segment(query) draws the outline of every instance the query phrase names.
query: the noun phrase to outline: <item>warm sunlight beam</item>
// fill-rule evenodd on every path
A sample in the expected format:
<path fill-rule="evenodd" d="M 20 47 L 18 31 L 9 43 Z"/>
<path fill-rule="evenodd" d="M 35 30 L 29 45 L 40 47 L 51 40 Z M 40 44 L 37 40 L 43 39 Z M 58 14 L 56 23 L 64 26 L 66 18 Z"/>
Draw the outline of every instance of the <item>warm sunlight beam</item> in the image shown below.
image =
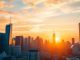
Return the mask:
<path fill-rule="evenodd" d="M 60 42 L 60 37 L 58 36 L 56 36 L 55 41 L 56 39 L 56 43 Z"/>

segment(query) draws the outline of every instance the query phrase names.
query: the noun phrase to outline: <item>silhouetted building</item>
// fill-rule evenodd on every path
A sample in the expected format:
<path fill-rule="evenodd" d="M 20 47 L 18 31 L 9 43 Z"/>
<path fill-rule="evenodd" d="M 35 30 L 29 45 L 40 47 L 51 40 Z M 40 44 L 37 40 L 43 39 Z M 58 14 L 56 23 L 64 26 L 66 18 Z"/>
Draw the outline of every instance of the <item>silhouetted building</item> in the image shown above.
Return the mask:
<path fill-rule="evenodd" d="M 54 32 L 53 37 L 53 44 L 55 44 L 55 40 L 56 36 Z"/>
<path fill-rule="evenodd" d="M 21 46 L 10 46 L 9 52 L 11 56 L 20 56 L 21 54 Z"/>
<path fill-rule="evenodd" d="M 40 60 L 39 51 L 37 50 L 29 50 L 28 55 L 29 56 L 28 60 Z"/>
<path fill-rule="evenodd" d="M 5 50 L 7 54 L 9 50 L 8 51 L 9 47 L 9 42 L 11 38 L 12 30 L 12 24 L 8 24 L 7 26 L 6 24 L 6 29 L 5 38 L 5 42 L 4 46 L 5 44 Z"/>
<path fill-rule="evenodd" d="M 22 46 L 23 44 L 23 36 L 16 36 L 15 39 L 15 45 L 18 46 Z"/>
<path fill-rule="evenodd" d="M 72 52 L 74 56 L 80 56 L 80 44 L 78 43 L 76 43 L 73 45 L 72 45 L 71 49 L 72 47 Z"/>
<path fill-rule="evenodd" d="M 52 53 L 54 57 L 56 53 L 56 39 L 55 41 L 56 37 L 56 34 L 54 32 L 53 37 L 53 42 L 52 46 L 53 44 L 52 49 Z"/>
<path fill-rule="evenodd" d="M 23 43 L 23 48 L 24 52 L 28 51 L 30 49 L 31 45 L 31 40 L 32 40 L 34 40 L 30 38 L 32 37 L 28 36 L 30 37 L 24 38 Z M 33 41 L 32 42 L 33 45 Z"/>
<path fill-rule="evenodd" d="M 1 54 L 4 50 L 5 46 L 5 33 L 0 33 L 0 52 Z"/>
<path fill-rule="evenodd" d="M 30 51 L 31 47 L 32 43 L 31 45 L 32 39 L 32 37 L 30 36 L 28 36 L 27 40 L 28 38 L 28 46 L 29 46 L 28 48 Z"/>
<path fill-rule="evenodd" d="M 25 53 L 28 49 L 27 46 L 28 48 L 28 39 L 26 38 L 24 38 L 23 45 L 23 49 Z"/>
<path fill-rule="evenodd" d="M 8 51 L 9 47 L 10 36 L 12 31 L 12 24 L 8 24 L 7 26 L 6 24 L 6 32 L 4 33 L 0 33 L 0 52 L 5 51 L 7 54 L 9 50 Z"/>
<path fill-rule="evenodd" d="M 80 40 L 80 22 L 79 24 L 79 42 Z"/>
<path fill-rule="evenodd" d="M 15 46 L 21 46 L 21 50 L 22 52 L 24 47 L 23 46 L 23 40 L 24 40 L 23 36 L 16 36 L 15 41 Z"/>
<path fill-rule="evenodd" d="M 76 44 L 75 43 L 75 38 L 72 38 L 72 45 Z"/>
<path fill-rule="evenodd" d="M 38 50 L 42 50 L 41 49 L 43 46 L 42 47 L 43 43 L 43 41 L 38 35 L 34 41 L 33 48 Z"/>

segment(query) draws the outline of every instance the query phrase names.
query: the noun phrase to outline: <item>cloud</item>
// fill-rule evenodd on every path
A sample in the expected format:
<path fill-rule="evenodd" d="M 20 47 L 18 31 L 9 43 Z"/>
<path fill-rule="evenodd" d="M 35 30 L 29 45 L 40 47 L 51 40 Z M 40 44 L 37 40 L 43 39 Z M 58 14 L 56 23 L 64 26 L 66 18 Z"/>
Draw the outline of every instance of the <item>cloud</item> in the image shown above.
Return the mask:
<path fill-rule="evenodd" d="M 14 12 L 18 11 L 24 7 L 25 6 L 22 1 L 23 0 L 1 0 L 0 3 L 0 7 L 1 5 L 0 10 L 2 10 Z"/>
<path fill-rule="evenodd" d="M 16 1 L 14 0 L 13 5 L 15 4 L 15 7 L 17 5 L 17 7 L 12 11 L 14 11 L 20 8 L 21 10 L 16 12 L 18 13 L 16 14 L 13 13 L 13 16 L 14 14 L 17 21 L 17 19 L 20 20 L 24 19 L 25 22 L 26 20 L 26 22 L 31 24 L 36 23 L 37 24 L 38 23 L 42 23 L 47 19 L 45 18 L 56 16 L 68 14 L 79 12 L 80 12 L 79 7 L 79 0 L 24 0 L 22 1 L 26 3 L 26 5 L 25 7 L 20 6 L 20 4 L 22 5 L 23 5 L 21 1 L 22 0 L 18 0 Z M 30 5 L 27 4 L 29 2 L 34 2 L 35 3 L 34 6 Z M 59 2 L 55 4 L 54 2 L 53 4 L 54 1 Z M 52 2 L 52 5 L 49 4 Z M 16 3 L 20 3 L 19 4 L 18 4 Z M 48 1 L 50 2 L 47 2 Z"/>
<path fill-rule="evenodd" d="M 2 16 L 0 16 L 0 33 L 2 30 L 2 33 L 5 29 L 6 24 L 9 23 L 9 20 L 6 18 Z"/>
<path fill-rule="evenodd" d="M 22 10 L 20 11 L 20 13 L 19 13 L 20 15 L 19 16 L 21 17 L 19 18 L 20 20 L 24 19 L 25 22 L 27 22 L 27 23 L 31 23 L 31 24 L 41 24 L 41 23 L 44 23 L 46 21 L 46 18 L 48 18 L 48 17 L 56 17 L 56 16 L 60 16 L 61 15 L 71 14 L 72 13 L 80 12 L 80 10 L 75 7 L 72 7 L 76 5 L 76 3 L 78 2 L 78 0 L 74 0 L 72 1 L 72 0 L 67 1 L 67 0 L 63 1 L 61 3 L 58 4 L 53 4 L 53 5 L 47 6 L 47 5 L 45 5 L 46 4 L 41 2 L 41 4 L 44 4 L 41 6 L 40 10 L 36 6 L 35 7 L 34 6 L 27 6 L 23 8 Z M 77 7 L 80 7 L 77 5 Z M 63 2 L 63 3 L 62 3 Z"/>
<path fill-rule="evenodd" d="M 52 12 L 51 11 L 55 12 L 55 9 L 56 10 L 60 12 L 62 13 L 63 11 L 63 15 L 65 13 L 69 13 L 74 11 L 75 10 L 76 11 L 77 10 L 76 7 L 78 8 L 78 12 L 79 10 L 78 6 L 79 8 L 79 0 L 49 0 L 45 1 L 47 0 L 43 0 L 41 1 L 37 3 L 36 3 L 34 7 L 32 6 L 27 6 L 25 11 L 28 11 L 29 13 L 29 10 L 35 11 L 34 10 L 41 12 L 39 11 L 45 12 L 45 10 L 49 10 L 48 12 Z M 52 5 L 46 1 L 52 2 L 53 1 Z M 59 2 L 59 3 L 54 4 L 54 1 Z M 26 0 L 26 1 L 27 1 L 28 0 Z M 33 0 L 31 0 L 31 1 L 32 1 Z M 35 0 L 35 2 L 36 2 L 36 1 Z M 77 3 L 78 3 L 78 4 L 77 5 Z M 28 8 L 29 7 L 31 8 Z M 40 9 L 39 10 L 39 8 L 40 8 Z M 24 10 L 24 9 L 23 8 L 23 10 Z M 50 9 L 51 9 L 52 10 L 50 10 Z M 59 11 L 59 10 L 60 10 L 61 11 Z M 56 14 L 57 13 L 55 13 L 55 14 Z"/>
<path fill-rule="evenodd" d="M 77 2 L 76 0 L 75 2 L 67 3 L 61 6 L 60 7 L 61 11 L 65 13 L 73 13 L 80 12 L 80 1 Z"/>
<path fill-rule="evenodd" d="M 3 8 L 5 6 L 5 2 L 4 1 L 0 1 L 0 8 Z"/>

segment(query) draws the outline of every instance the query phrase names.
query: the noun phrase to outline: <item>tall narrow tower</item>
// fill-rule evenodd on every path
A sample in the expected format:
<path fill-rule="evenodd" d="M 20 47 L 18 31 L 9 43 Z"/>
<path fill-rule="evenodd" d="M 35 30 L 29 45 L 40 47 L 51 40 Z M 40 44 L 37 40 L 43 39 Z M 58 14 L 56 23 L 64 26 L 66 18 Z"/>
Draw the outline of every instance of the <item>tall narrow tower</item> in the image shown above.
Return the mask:
<path fill-rule="evenodd" d="M 55 44 L 55 37 L 56 37 L 55 33 L 53 33 L 53 44 Z"/>
<path fill-rule="evenodd" d="M 6 28 L 5 39 L 5 50 L 8 54 L 9 50 L 8 51 L 9 48 L 9 43 L 11 38 L 11 34 L 12 30 L 11 32 L 12 28 L 12 24 L 8 24 L 7 26 L 6 24 Z"/>
<path fill-rule="evenodd" d="M 79 24 L 79 42 L 80 40 L 80 22 Z"/>
<path fill-rule="evenodd" d="M 10 17 L 10 36 L 9 40 L 10 44 L 9 42 L 10 45 L 13 44 L 12 37 L 12 24 L 11 15 Z"/>

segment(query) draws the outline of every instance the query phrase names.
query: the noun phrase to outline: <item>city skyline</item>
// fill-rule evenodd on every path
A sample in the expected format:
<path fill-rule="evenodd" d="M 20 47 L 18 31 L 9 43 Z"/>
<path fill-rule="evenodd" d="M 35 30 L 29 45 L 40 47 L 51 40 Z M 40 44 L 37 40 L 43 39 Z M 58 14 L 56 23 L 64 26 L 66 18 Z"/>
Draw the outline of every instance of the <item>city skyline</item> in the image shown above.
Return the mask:
<path fill-rule="evenodd" d="M 38 1 L 34 0 L 28 1 L 30 0 L 23 0 L 23 2 L 22 1 L 22 0 L 11 0 L 7 1 L 9 0 L 4 1 L 6 0 L 1 0 L 0 3 L 1 3 L 0 6 L 1 6 L 0 9 L 0 31 L 4 31 L 6 29 L 1 26 L 5 26 L 7 22 L 8 24 L 10 20 L 9 16 L 10 18 L 10 14 L 7 12 L 11 12 L 12 21 L 13 25 L 13 36 L 15 36 L 15 34 L 18 35 L 26 35 L 24 36 L 28 35 L 28 34 L 33 36 L 36 35 L 36 36 L 39 35 L 42 37 L 46 38 L 49 37 L 48 39 L 49 39 L 53 38 L 51 36 L 54 32 L 59 35 L 61 39 L 68 40 L 72 40 L 70 39 L 74 37 L 75 38 L 77 39 L 75 40 L 80 40 L 78 39 L 79 35 L 78 33 L 79 31 L 78 24 L 80 21 L 80 17 L 79 19 L 80 13 L 80 3 L 79 5 L 80 1 L 78 0 L 67 0 L 69 1 L 63 0 L 65 1 L 61 0 L 56 0 L 58 1 L 54 0 L 40 0 L 42 1 L 36 0 Z M 25 4 L 24 1 L 26 2 Z M 18 3 L 20 4 L 17 4 Z"/>

